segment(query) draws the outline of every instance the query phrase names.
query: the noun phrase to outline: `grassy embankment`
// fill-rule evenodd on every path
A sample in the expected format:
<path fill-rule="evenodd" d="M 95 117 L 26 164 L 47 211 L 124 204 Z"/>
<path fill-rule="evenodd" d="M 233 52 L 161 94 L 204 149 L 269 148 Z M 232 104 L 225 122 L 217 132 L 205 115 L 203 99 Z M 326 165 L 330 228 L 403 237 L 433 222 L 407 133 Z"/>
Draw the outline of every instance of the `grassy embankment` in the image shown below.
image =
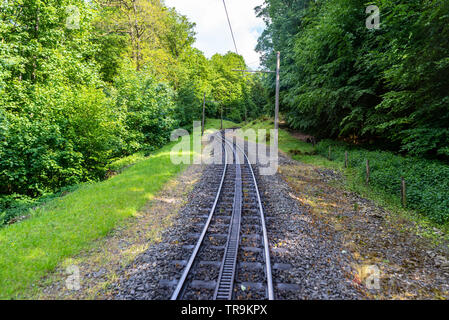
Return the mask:
<path fill-rule="evenodd" d="M 449 166 L 440 162 L 411 157 L 405 157 L 384 151 L 371 151 L 342 143 L 328 140 L 318 143 L 315 147 L 308 143 L 297 139 L 284 129 L 279 131 L 279 149 L 286 153 L 295 160 L 321 167 L 330 168 L 341 172 L 345 175 L 344 188 L 357 193 L 383 206 L 400 215 L 416 222 L 421 226 L 420 230 L 437 239 L 438 235 L 433 233 L 435 226 L 443 230 L 446 235 L 449 231 Z M 244 125 L 242 129 L 251 128 L 256 129 L 270 129 L 274 126 L 272 120 L 257 120 Z M 401 176 L 405 179 L 407 186 L 407 207 L 403 208 L 401 203 L 400 190 Z M 369 158 L 371 170 L 369 186 L 365 184 L 366 173 L 365 160 Z M 345 150 L 349 156 L 349 168 L 344 167 Z M 331 160 L 328 159 L 329 146 L 331 146 Z"/>
<path fill-rule="evenodd" d="M 142 152 L 122 159 L 112 164 L 110 168 L 116 170 L 134 164 L 121 173 L 105 181 L 80 185 L 73 192 L 61 197 L 52 199 L 38 207 L 23 213 L 29 217 L 21 222 L 6 226 L 0 229 L 0 299 L 20 298 L 25 290 L 30 290 L 30 285 L 52 270 L 64 259 L 80 252 L 85 249 L 89 249 L 93 241 L 105 236 L 127 219 L 132 218 L 163 186 L 167 182 L 188 166 L 184 164 L 176 165 L 170 161 L 170 150 L 174 143 L 173 141 L 146 158 Z M 208 119 L 205 129 L 219 128 L 220 122 L 214 119 Z M 224 127 L 231 127 L 236 124 L 230 122 L 224 122 Z"/>

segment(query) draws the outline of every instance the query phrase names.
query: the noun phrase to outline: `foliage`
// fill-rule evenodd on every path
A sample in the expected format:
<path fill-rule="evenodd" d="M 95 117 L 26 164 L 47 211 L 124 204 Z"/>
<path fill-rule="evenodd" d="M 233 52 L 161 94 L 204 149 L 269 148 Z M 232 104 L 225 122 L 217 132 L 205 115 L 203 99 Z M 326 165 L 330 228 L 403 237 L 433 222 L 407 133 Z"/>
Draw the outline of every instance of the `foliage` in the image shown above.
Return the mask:
<path fill-rule="evenodd" d="M 27 297 L 30 292 L 36 288 L 32 284 L 67 258 L 89 248 L 92 241 L 106 235 L 112 230 L 137 213 L 148 201 L 152 199 L 168 180 L 187 167 L 183 164 L 175 165 L 170 158 L 170 151 L 175 141 L 155 151 L 148 158 L 140 152 L 113 162 L 108 167 L 112 170 L 121 170 L 133 163 L 133 166 L 107 181 L 81 184 L 74 188 L 65 188 L 58 193 L 46 195 L 38 199 L 15 194 L 0 199 L 0 225 L 8 221 L 9 217 L 25 215 L 26 219 L 21 222 L 8 225 L 0 230 L 0 299 L 15 299 Z M 221 120 L 215 119 L 206 119 L 206 129 L 216 129 Z M 235 123 L 224 121 L 224 127 L 234 127 Z M 191 158 L 194 153 L 190 151 Z"/>
<path fill-rule="evenodd" d="M 275 51 L 281 51 L 281 109 L 285 112 L 288 123 L 295 128 L 303 130 L 323 138 L 354 137 L 359 140 L 387 142 L 396 150 L 414 155 L 423 155 L 448 159 L 449 132 L 449 79 L 444 76 L 449 70 L 449 29 L 448 22 L 449 2 L 441 0 L 417 0 L 411 1 L 383 0 L 372 3 L 360 0 L 335 0 L 321 1 L 299 0 L 266 0 L 264 5 L 255 9 L 268 25 L 259 40 L 258 48 L 263 54 L 263 63 L 269 69 L 275 68 Z M 380 29 L 367 29 L 364 22 L 369 16 L 364 12 L 369 4 L 376 4 L 380 10 Z M 266 83 L 270 96 L 274 96 L 273 79 L 271 75 Z"/>
<path fill-rule="evenodd" d="M 66 258 L 76 254 L 82 250 L 88 248 L 92 241 L 106 235 L 125 220 L 138 212 L 162 187 L 169 179 L 180 172 L 186 165 L 174 165 L 170 159 L 170 149 L 174 144 L 170 144 L 155 152 L 153 156 L 139 162 L 121 174 L 106 181 L 83 184 L 66 196 L 50 200 L 42 206 L 38 206 L 28 212 L 29 218 L 19 223 L 12 224 L 0 229 L 0 299 L 12 299 L 23 298 L 23 293 L 33 289 L 30 285 L 54 268 Z"/>
<path fill-rule="evenodd" d="M 399 199 L 401 187 L 401 177 L 404 177 L 406 184 L 407 206 L 424 214 L 436 222 L 441 224 L 449 222 L 449 167 L 437 161 L 435 161 L 413 157 L 402 157 L 386 151 L 371 151 L 342 143 L 339 144 L 333 141 L 328 140 L 324 140 L 316 145 L 317 152 L 324 157 L 328 157 L 328 147 L 331 146 L 332 154 L 332 161 L 338 161 L 343 164 L 345 157 L 345 151 L 348 151 L 349 167 L 353 168 L 362 184 L 366 176 L 366 159 L 369 159 L 370 165 L 370 187 L 385 194 L 393 195 Z"/>
<path fill-rule="evenodd" d="M 263 99 L 264 91 L 260 84 L 261 78 L 256 75 L 248 75 L 244 73 L 233 71 L 236 70 L 248 69 L 242 56 L 229 52 L 225 55 L 221 55 L 215 54 L 211 59 L 214 75 L 212 81 L 212 95 L 215 101 L 220 101 L 220 114 L 222 108 L 224 117 L 237 122 L 245 121 L 258 116 L 263 112 L 263 108 L 266 102 Z"/>
<path fill-rule="evenodd" d="M 125 116 L 126 135 L 124 138 L 124 153 L 132 153 L 142 149 L 150 151 L 160 147 L 168 141 L 171 131 L 177 127 L 177 121 L 174 117 L 175 103 L 174 91 L 164 83 L 158 83 L 150 76 L 144 72 L 129 71 L 122 73 L 115 83 L 117 90 L 117 97 L 116 101 L 117 109 L 124 108 Z"/>
<path fill-rule="evenodd" d="M 264 89 L 257 78 L 244 77 L 230 69 L 246 67 L 242 57 L 231 53 L 207 59 L 201 51 L 192 47 L 195 40 L 195 24 L 159 0 L 84 1 L 80 0 L 14 0 L 0 1 L 0 200 L 4 223 L 24 208 L 21 203 L 33 203 L 39 197 L 82 182 L 99 180 L 105 177 L 112 161 L 140 151 L 144 157 L 167 143 L 171 131 L 179 126 L 190 128 L 193 121 L 201 119 L 203 95 L 206 94 L 206 115 L 218 118 L 223 105 L 226 117 L 238 120 L 259 115 L 263 106 Z M 72 22 L 74 10 L 68 10 L 69 6 L 76 6 L 81 16 Z"/>

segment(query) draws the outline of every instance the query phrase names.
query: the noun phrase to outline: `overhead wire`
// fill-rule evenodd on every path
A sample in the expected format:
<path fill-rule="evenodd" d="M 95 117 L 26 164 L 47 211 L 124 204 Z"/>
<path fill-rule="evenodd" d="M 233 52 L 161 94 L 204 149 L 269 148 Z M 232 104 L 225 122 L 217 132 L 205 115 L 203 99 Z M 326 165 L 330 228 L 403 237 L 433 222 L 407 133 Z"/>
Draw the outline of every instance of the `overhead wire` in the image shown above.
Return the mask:
<path fill-rule="evenodd" d="M 223 0 L 223 3 L 225 10 L 230 30 L 234 45 L 236 53 L 239 54 L 238 51 L 234 35 L 232 27 L 229 16 L 228 11 L 227 9 L 225 0 Z"/>

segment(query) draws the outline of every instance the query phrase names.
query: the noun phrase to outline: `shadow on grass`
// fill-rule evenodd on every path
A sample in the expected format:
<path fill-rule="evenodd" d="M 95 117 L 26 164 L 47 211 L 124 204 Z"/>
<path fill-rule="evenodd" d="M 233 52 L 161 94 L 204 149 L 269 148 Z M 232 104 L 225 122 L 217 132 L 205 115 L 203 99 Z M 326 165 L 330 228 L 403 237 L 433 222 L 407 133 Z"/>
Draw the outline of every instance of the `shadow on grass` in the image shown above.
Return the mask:
<path fill-rule="evenodd" d="M 121 174 L 106 181 L 97 183 L 85 184 L 72 193 L 49 202 L 46 206 L 35 210 L 30 219 L 6 227 L 0 230 L 0 299 L 21 298 L 21 293 L 28 289 L 32 283 L 54 268 L 65 258 L 73 255 L 88 247 L 91 242 L 106 235 L 124 220 L 136 214 L 162 187 L 169 179 L 181 171 L 186 165 L 172 165 L 169 152 L 171 143 L 150 157 L 136 164 Z"/>

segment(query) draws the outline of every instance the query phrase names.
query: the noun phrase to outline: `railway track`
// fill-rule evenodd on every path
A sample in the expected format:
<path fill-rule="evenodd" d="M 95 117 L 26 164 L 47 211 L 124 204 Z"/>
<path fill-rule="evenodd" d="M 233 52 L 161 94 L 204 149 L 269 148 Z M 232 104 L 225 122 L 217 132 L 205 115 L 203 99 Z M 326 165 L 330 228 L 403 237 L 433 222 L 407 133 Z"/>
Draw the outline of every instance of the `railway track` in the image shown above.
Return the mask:
<path fill-rule="evenodd" d="M 211 299 L 218 300 L 241 299 L 274 299 L 274 295 L 270 257 L 264 213 L 255 175 L 246 155 L 236 144 L 222 137 L 220 132 L 217 136 L 221 140 L 224 164 L 222 166 L 220 183 L 208 215 L 200 215 L 201 232 L 197 235 L 197 240 L 189 259 L 185 264 L 181 275 L 171 296 L 171 300 L 182 300 Z"/>

